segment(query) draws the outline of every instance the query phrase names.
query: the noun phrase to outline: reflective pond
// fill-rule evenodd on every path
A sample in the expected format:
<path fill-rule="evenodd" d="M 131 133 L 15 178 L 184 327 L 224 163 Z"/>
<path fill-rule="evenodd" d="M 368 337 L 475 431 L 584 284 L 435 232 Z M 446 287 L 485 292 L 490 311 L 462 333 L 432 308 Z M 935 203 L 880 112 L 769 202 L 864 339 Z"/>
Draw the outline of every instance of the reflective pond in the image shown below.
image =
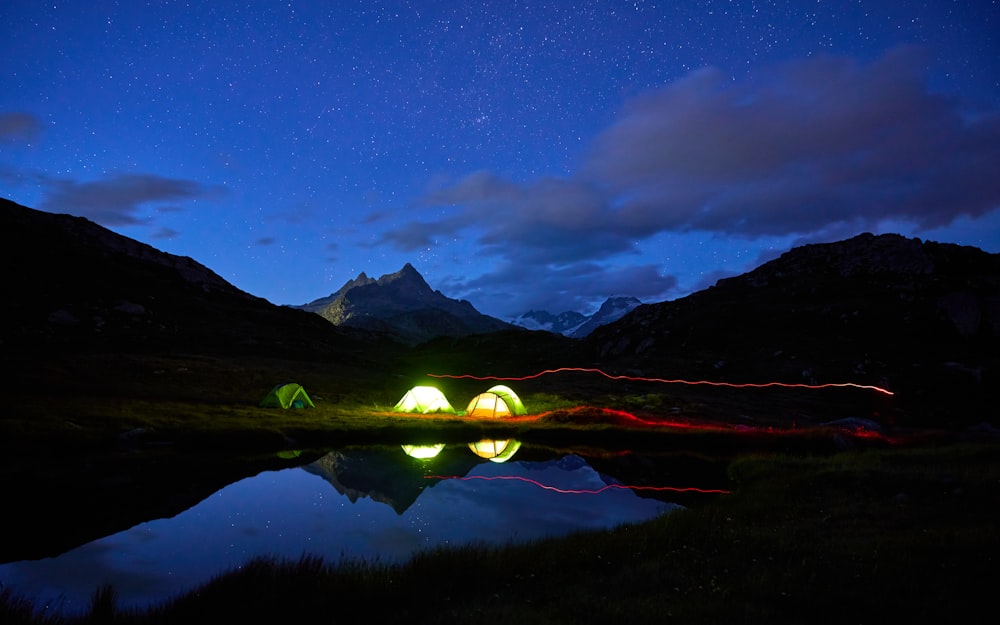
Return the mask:
<path fill-rule="evenodd" d="M 649 462 L 626 453 L 608 456 L 571 453 L 533 453 L 511 440 L 451 446 L 355 448 L 333 451 L 301 467 L 266 472 L 232 483 L 176 516 L 144 522 L 122 532 L 93 541 L 52 558 L 0 564 L 2 586 L 60 613 L 75 613 L 86 609 L 96 587 L 113 584 L 123 608 L 162 601 L 199 585 L 258 556 L 299 557 L 309 553 L 333 562 L 346 558 L 382 562 L 401 562 L 423 549 L 472 543 L 505 544 L 644 521 L 678 508 L 694 490 L 719 488 L 722 479 L 715 467 L 707 467 L 702 479 L 697 460 L 688 459 Z M 642 479 L 642 487 L 622 480 Z M 675 482 L 701 479 L 702 484 Z"/>

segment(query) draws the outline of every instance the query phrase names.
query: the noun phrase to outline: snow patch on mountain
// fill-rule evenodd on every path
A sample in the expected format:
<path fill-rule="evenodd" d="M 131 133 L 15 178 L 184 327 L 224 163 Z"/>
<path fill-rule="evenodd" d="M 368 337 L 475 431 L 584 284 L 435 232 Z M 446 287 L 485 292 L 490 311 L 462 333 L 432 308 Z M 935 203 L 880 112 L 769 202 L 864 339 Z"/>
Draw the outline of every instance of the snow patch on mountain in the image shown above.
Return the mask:
<path fill-rule="evenodd" d="M 573 311 L 567 311 L 556 315 L 549 312 L 532 310 L 510 320 L 512 324 L 531 330 L 540 330 L 561 334 L 575 338 L 585 337 L 597 327 L 610 323 L 619 319 L 643 303 L 636 298 L 629 296 L 614 296 L 607 299 L 601 306 L 597 312 L 591 315 L 586 315 Z"/>

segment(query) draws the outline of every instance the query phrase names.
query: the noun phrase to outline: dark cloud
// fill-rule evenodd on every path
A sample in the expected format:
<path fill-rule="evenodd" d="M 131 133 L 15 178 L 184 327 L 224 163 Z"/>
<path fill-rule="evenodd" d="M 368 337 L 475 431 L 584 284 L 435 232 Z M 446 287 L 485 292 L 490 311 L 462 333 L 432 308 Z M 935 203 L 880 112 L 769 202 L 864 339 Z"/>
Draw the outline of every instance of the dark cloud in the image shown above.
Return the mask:
<path fill-rule="evenodd" d="M 439 180 L 407 218 L 388 225 L 379 242 L 409 253 L 455 239 L 466 241 L 468 253 L 500 262 L 505 268 L 452 287 L 480 300 L 482 292 L 526 294 L 504 309 L 581 309 L 615 292 L 656 299 L 676 289 L 677 281 L 653 265 L 614 270 L 657 234 L 697 232 L 708 238 L 735 235 L 748 242 L 778 239 L 815 241 L 879 230 L 880 224 L 907 224 L 919 231 L 947 225 L 963 216 L 978 217 L 1000 207 L 1000 112 L 973 111 L 964 103 L 930 92 L 922 73 L 926 63 L 921 49 L 900 46 L 869 63 L 838 57 L 818 57 L 774 66 L 741 83 L 710 67 L 630 101 L 615 122 L 594 139 L 579 171 L 572 177 L 516 181 L 482 170 L 446 185 Z M 704 276 L 710 283 L 726 274 Z"/>
<path fill-rule="evenodd" d="M 513 183 L 489 172 L 476 172 L 445 188 L 428 195 L 423 202 L 429 207 L 453 206 L 457 209 L 434 221 L 409 221 L 384 233 L 381 240 L 407 252 L 428 247 L 441 240 L 461 237 L 481 253 L 514 261 L 533 263 L 564 263 L 594 257 L 604 257 L 632 250 L 636 236 L 615 224 L 616 216 L 608 207 L 606 196 L 595 188 L 576 180 L 545 178 L 522 184 Z"/>
<path fill-rule="evenodd" d="M 745 82 L 733 82 L 716 69 L 702 69 L 662 89 L 633 99 L 614 123 L 596 138 L 578 175 L 517 183 L 488 172 L 478 172 L 427 194 L 424 207 L 446 212 L 442 218 L 406 221 L 384 233 L 382 241 L 406 251 L 427 247 L 446 237 L 463 237 L 474 242 L 480 254 L 544 264 L 607 258 L 631 251 L 635 243 L 661 232 L 698 231 L 754 237 L 814 234 L 849 229 L 871 229 L 888 220 L 914 224 L 919 230 L 943 226 L 962 216 L 982 216 L 1000 206 L 1000 113 L 970 113 L 962 103 L 930 92 L 922 76 L 923 52 L 902 46 L 865 65 L 849 58 L 821 57 L 778 65 Z"/>
<path fill-rule="evenodd" d="M 143 205 L 149 203 L 214 197 L 219 191 L 194 181 L 182 179 L 169 178 L 148 174 L 125 174 L 91 182 L 81 182 L 63 179 L 46 179 L 42 181 L 45 193 L 39 208 L 49 212 L 63 212 L 85 217 L 106 226 L 143 224 L 147 221 L 139 216 Z"/>
<path fill-rule="evenodd" d="M 39 135 L 43 127 L 39 118 L 29 113 L 21 112 L 0 113 L 0 143 L 29 142 Z"/>
<path fill-rule="evenodd" d="M 676 277 L 662 273 L 659 267 L 651 264 L 616 266 L 594 262 L 580 262 L 562 266 L 534 266 L 521 263 L 507 262 L 493 272 L 467 280 L 444 281 L 443 288 L 449 293 L 483 302 L 488 300 L 491 314 L 514 316 L 533 309 L 547 310 L 556 313 L 568 311 L 594 312 L 610 295 L 632 295 L 644 301 L 660 301 L 677 287 Z"/>
<path fill-rule="evenodd" d="M 363 218 L 360 223 L 365 224 L 370 224 L 378 222 L 386 219 L 389 215 L 387 211 L 369 211 Z"/>
<path fill-rule="evenodd" d="M 177 238 L 180 234 L 178 231 L 171 228 L 161 227 L 151 234 L 151 238 L 159 240 L 167 240 Z"/>
<path fill-rule="evenodd" d="M 969 116 L 959 102 L 929 92 L 920 72 L 925 64 L 921 51 L 908 47 L 894 49 L 868 65 L 845 58 L 823 57 L 781 65 L 745 83 L 733 83 L 716 70 L 706 69 L 630 103 L 618 121 L 596 139 L 584 174 L 603 183 L 618 199 L 621 223 L 638 230 L 700 230 L 752 236 L 808 233 L 848 221 L 868 228 L 886 219 L 906 220 L 923 229 L 946 225 L 961 215 L 980 216 L 1000 207 L 1000 178 L 992 174 L 1000 168 L 1000 115 Z"/>
<path fill-rule="evenodd" d="M 433 222 L 410 222 L 398 228 L 388 230 L 371 246 L 376 247 L 382 244 L 389 244 L 402 251 L 409 252 L 425 249 L 434 245 L 437 236 L 447 232 L 441 224 Z"/>
<path fill-rule="evenodd" d="M 23 185 L 31 179 L 31 176 L 25 172 L 18 169 L 6 166 L 0 164 L 0 182 L 2 182 L 13 187 Z"/>

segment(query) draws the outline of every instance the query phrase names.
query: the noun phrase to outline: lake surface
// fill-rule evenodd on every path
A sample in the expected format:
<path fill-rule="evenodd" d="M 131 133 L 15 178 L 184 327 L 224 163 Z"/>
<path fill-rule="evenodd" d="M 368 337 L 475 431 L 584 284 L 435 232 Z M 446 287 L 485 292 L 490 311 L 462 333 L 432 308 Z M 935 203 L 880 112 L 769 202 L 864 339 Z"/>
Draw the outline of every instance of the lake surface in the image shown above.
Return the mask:
<path fill-rule="evenodd" d="M 140 606 L 158 602 L 195 587 L 260 555 L 296 559 L 305 554 L 319 555 L 332 562 L 345 558 L 400 563 L 422 549 L 478 543 L 505 544 L 647 520 L 680 507 L 669 490 L 633 489 L 609 473 L 596 470 L 585 456 L 568 453 L 541 458 L 518 450 L 516 442 L 501 442 L 484 446 L 440 446 L 434 449 L 389 447 L 334 451 L 301 467 L 266 472 L 232 483 L 173 518 L 150 520 L 119 533 L 85 544 L 56 557 L 0 564 L 0 579 L 5 587 L 32 600 L 37 607 L 68 614 L 85 610 L 96 587 L 112 583 L 123 606 Z M 662 486 L 684 488 L 699 484 L 669 482 L 679 476 L 664 475 Z M 690 465 L 680 474 L 691 477 Z"/>

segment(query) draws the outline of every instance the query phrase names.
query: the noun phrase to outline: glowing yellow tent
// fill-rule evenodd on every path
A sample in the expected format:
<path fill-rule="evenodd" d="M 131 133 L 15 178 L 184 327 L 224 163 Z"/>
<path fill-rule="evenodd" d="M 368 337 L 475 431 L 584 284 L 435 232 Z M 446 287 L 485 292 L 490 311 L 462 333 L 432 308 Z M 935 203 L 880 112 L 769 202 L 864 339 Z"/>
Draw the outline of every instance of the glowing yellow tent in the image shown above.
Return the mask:
<path fill-rule="evenodd" d="M 438 388 L 427 386 L 414 386 L 404 395 L 394 407 L 394 411 L 401 412 L 420 413 L 425 414 L 442 412 L 451 414 L 456 412 L 442 392 Z"/>
<path fill-rule="evenodd" d="M 473 443 L 469 443 L 469 448 L 479 457 L 498 463 L 505 462 L 514 455 L 521 445 L 519 441 L 513 439 L 505 440 L 497 440 L 486 439 Z"/>
<path fill-rule="evenodd" d="M 469 402 L 466 411 L 466 416 L 481 418 L 501 418 L 506 416 L 527 414 L 526 408 L 513 390 L 503 385 L 497 385 L 487 391 L 476 396 Z"/>

